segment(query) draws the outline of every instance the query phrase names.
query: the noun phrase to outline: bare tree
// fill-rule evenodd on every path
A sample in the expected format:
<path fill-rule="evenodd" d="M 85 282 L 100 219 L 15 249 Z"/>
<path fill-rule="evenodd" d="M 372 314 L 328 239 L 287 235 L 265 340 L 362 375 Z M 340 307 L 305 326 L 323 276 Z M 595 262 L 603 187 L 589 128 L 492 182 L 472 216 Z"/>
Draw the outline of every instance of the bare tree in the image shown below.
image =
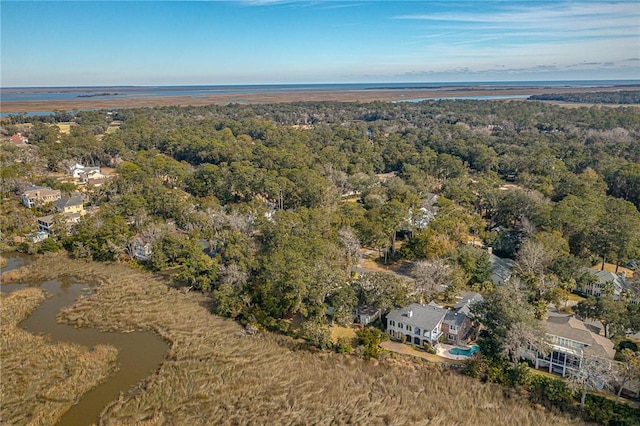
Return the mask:
<path fill-rule="evenodd" d="M 617 405 L 623 389 L 627 383 L 635 380 L 640 382 L 640 352 L 634 352 L 629 349 L 623 349 L 622 354 L 624 360 L 618 363 L 614 372 L 615 383 L 618 388 L 618 391 L 616 395 L 615 404 Z"/>
<path fill-rule="evenodd" d="M 532 350 L 544 354 L 549 353 L 549 347 L 544 341 L 544 333 L 537 322 L 529 321 L 514 322 L 507 332 L 505 338 L 501 351 L 502 355 L 510 360 L 516 367 L 520 359 L 524 358 L 525 354 Z"/>
<path fill-rule="evenodd" d="M 541 244 L 528 239 L 522 246 L 518 254 L 517 264 L 519 272 L 524 275 L 528 275 L 538 277 L 543 274 L 545 269 L 552 259 L 550 257 L 545 251 L 545 247 Z"/>
<path fill-rule="evenodd" d="M 221 284 L 226 284 L 230 285 L 237 290 L 241 290 L 243 286 L 246 282 L 248 278 L 247 272 L 242 270 L 238 265 L 234 264 L 227 265 L 222 265 L 221 264 L 219 274 Z"/>
<path fill-rule="evenodd" d="M 441 290 L 454 283 L 454 273 L 450 266 L 442 259 L 433 259 L 417 262 L 411 270 L 411 275 L 415 280 L 415 288 L 416 292 L 421 294 L 425 299 L 430 300 L 434 292 Z"/>
<path fill-rule="evenodd" d="M 360 249 L 361 247 L 360 242 L 353 231 L 351 227 L 345 227 L 339 230 L 339 234 L 340 240 L 344 248 L 346 258 L 347 268 L 347 279 L 350 275 L 350 268 L 358 264 L 360 260 Z"/>
<path fill-rule="evenodd" d="M 552 276 L 548 276 L 545 272 L 546 269 L 553 260 L 543 244 L 528 239 L 522 246 L 518 254 L 517 265 L 517 269 L 520 276 L 531 285 L 532 289 L 540 299 L 546 293 L 554 288 L 558 285 L 558 281 Z"/>
<path fill-rule="evenodd" d="M 570 385 L 576 389 L 581 391 L 581 396 L 580 409 L 583 410 L 588 389 L 595 389 L 600 390 L 609 386 L 612 378 L 611 374 L 612 366 L 610 361 L 591 358 L 585 358 L 578 369 L 574 370 L 570 370 L 568 377 Z"/>

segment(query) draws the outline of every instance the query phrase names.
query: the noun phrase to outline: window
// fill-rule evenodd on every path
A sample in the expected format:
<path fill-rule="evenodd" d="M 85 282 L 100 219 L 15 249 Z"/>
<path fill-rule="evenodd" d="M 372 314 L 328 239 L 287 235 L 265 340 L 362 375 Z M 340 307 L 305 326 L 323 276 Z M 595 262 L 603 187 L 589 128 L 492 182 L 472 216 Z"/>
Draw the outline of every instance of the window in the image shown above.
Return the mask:
<path fill-rule="evenodd" d="M 391 320 L 390 321 L 390 326 L 395 326 L 395 321 Z"/>
<path fill-rule="evenodd" d="M 412 331 L 412 326 L 408 325 L 406 327 L 407 332 L 408 331 Z"/>
<path fill-rule="evenodd" d="M 416 326 L 414 334 L 419 336 L 421 332 L 420 328 L 417 328 Z"/>
<path fill-rule="evenodd" d="M 398 328 L 403 329 L 403 324 L 402 323 L 398 323 Z"/>

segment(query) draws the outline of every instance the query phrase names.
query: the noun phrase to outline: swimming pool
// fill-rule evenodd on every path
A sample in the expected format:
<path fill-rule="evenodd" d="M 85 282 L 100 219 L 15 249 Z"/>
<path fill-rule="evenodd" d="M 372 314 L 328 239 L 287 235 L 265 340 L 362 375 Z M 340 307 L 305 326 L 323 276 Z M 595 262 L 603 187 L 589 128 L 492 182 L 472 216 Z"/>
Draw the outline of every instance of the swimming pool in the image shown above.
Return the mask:
<path fill-rule="evenodd" d="M 449 353 L 452 355 L 464 356 L 469 357 L 479 350 L 479 348 L 476 344 L 466 349 L 458 347 L 455 347 L 449 350 Z"/>

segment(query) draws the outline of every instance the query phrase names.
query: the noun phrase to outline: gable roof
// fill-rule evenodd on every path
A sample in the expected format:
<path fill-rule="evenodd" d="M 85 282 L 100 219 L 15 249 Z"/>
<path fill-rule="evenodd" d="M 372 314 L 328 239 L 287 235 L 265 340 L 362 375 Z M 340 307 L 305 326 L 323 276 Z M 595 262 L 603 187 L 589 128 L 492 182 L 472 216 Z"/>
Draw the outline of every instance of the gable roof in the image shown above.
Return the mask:
<path fill-rule="evenodd" d="M 480 302 L 484 300 L 480 294 L 476 293 L 470 293 L 458 302 L 453 310 L 447 312 L 444 321 L 448 324 L 457 326 L 461 327 L 464 322 L 465 318 L 472 318 L 471 307 L 474 304 Z"/>
<path fill-rule="evenodd" d="M 61 210 L 67 207 L 73 206 L 82 205 L 83 203 L 82 197 L 72 197 L 70 198 L 59 199 L 53 203 L 56 208 Z"/>
<path fill-rule="evenodd" d="M 454 309 L 459 312 L 469 317 L 473 316 L 472 315 L 470 310 L 472 305 L 484 301 L 484 299 L 482 295 L 478 293 L 471 293 L 461 299 L 456 305 Z"/>
<path fill-rule="evenodd" d="M 36 196 L 41 195 L 45 195 L 50 194 L 57 193 L 61 192 L 59 190 L 55 190 L 49 187 L 40 186 L 32 185 L 24 190 L 22 194 L 27 196 L 34 195 Z"/>
<path fill-rule="evenodd" d="M 501 258 L 491 253 L 489 256 L 489 260 L 491 264 L 491 280 L 495 285 L 499 285 L 503 284 L 510 278 L 512 269 L 515 265 L 514 260 Z"/>
<path fill-rule="evenodd" d="M 448 310 L 432 305 L 425 305 L 414 303 L 408 306 L 393 310 L 387 315 L 387 319 L 393 320 L 407 324 L 427 330 L 432 330 L 437 327 L 439 323 L 443 321 Z"/>
<path fill-rule="evenodd" d="M 604 270 L 597 270 L 589 268 L 588 271 L 589 273 L 597 278 L 598 282 L 601 286 L 609 282 L 613 282 L 614 287 L 616 295 L 619 295 L 626 287 L 624 279 L 620 276 L 612 272 Z"/>
<path fill-rule="evenodd" d="M 545 323 L 547 334 L 572 340 L 584 343 L 588 345 L 582 349 L 585 355 L 589 357 L 596 357 L 608 359 L 613 359 L 615 353 L 614 344 L 608 339 L 589 330 L 585 323 L 572 316 L 562 316 L 554 315 L 548 317 Z"/>

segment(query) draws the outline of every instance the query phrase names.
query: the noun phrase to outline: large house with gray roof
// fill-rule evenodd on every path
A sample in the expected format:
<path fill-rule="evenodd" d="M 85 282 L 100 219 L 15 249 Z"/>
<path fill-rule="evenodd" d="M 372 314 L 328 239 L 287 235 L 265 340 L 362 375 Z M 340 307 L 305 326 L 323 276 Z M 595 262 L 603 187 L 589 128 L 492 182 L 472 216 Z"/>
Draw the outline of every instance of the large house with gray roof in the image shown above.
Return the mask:
<path fill-rule="evenodd" d="M 618 300 L 623 292 L 628 291 L 628 286 L 626 282 L 626 277 L 609 271 L 591 268 L 586 270 L 595 278 L 591 282 L 583 285 L 584 286 L 577 289 L 584 293 L 599 297 L 601 296 L 604 288 L 608 283 L 611 283 L 613 292 L 612 296 L 614 300 Z M 634 299 L 631 303 L 638 303 L 638 299 Z"/>
<path fill-rule="evenodd" d="M 408 306 L 392 310 L 387 316 L 387 332 L 391 338 L 405 341 L 422 347 L 425 342 L 434 345 L 442 338 L 449 343 L 459 345 L 467 342 L 477 329 L 477 325 L 470 310 L 472 305 L 483 300 L 482 295 L 475 293 L 471 293 L 459 301 L 453 310 L 445 309 L 432 302 L 427 305 L 415 303 Z"/>
<path fill-rule="evenodd" d="M 21 200 L 24 206 L 31 208 L 53 202 L 61 198 L 61 191 L 52 189 L 50 187 L 34 186 L 36 185 L 30 187 L 23 192 L 21 196 Z"/>
<path fill-rule="evenodd" d="M 607 362 L 612 362 L 615 354 L 614 344 L 608 339 L 600 335 L 583 322 L 572 316 L 556 315 L 550 315 L 544 324 L 546 330 L 545 339 L 552 349 L 548 355 L 530 352 L 527 356 L 535 363 L 535 367 L 547 369 L 551 373 L 561 374 L 564 378 L 571 370 L 578 370 L 585 359 L 596 359 Z"/>
<path fill-rule="evenodd" d="M 433 303 L 426 305 L 415 303 L 408 306 L 392 310 L 387 316 L 387 331 L 391 338 L 405 341 L 422 347 L 426 343 L 435 345 L 442 334 L 441 327 L 448 310 L 440 307 Z"/>

